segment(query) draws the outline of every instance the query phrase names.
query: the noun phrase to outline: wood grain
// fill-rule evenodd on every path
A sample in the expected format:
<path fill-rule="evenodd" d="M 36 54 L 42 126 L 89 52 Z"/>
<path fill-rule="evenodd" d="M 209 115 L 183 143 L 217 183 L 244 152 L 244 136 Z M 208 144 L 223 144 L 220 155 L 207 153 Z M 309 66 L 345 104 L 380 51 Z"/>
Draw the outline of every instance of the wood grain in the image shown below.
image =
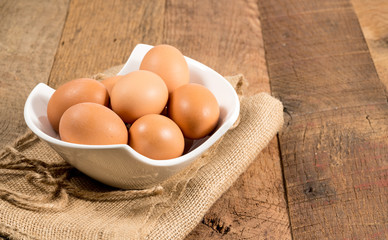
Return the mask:
<path fill-rule="evenodd" d="M 272 91 L 275 96 L 281 99 L 285 107 L 286 122 L 279 139 L 284 172 L 293 239 L 388 239 L 388 216 L 387 212 L 388 192 L 388 121 L 388 109 L 387 96 L 382 83 L 379 79 L 351 3 L 346 0 L 327 1 L 291 0 L 286 2 L 279 0 L 259 1 L 264 42 L 267 55 L 267 62 Z"/>
<path fill-rule="evenodd" d="M 164 1 L 142 1 L 138 0 L 129 2 L 125 0 L 113 1 L 98 0 L 94 1 L 82 0 L 75 0 L 71 2 L 68 15 L 50 77 L 49 86 L 56 87 L 66 82 L 76 78 L 89 77 L 94 74 L 101 72 L 109 68 L 126 62 L 135 45 L 139 43 L 145 43 L 153 45 L 161 43 L 163 30 Z"/>
<path fill-rule="evenodd" d="M 62 31 L 65 20 L 68 4 L 68 0 L 38 1 L 33 1 L 22 0 L 18 1 L 0 1 L 0 8 L 0 91 L 0 148 L 12 142 L 21 134 L 26 130 L 23 114 L 24 103 L 29 93 L 38 82 L 47 82 Z"/>
<path fill-rule="evenodd" d="M 352 0 L 352 2 L 366 40 L 377 71 L 381 80 L 388 89 L 388 5 L 386 0 Z"/>
<path fill-rule="evenodd" d="M 164 27 L 164 31 L 163 42 L 179 47 L 184 54 L 193 58 L 211 67 L 223 75 L 233 75 L 239 73 L 243 73 L 250 83 L 249 93 L 253 93 L 263 91 L 269 92 L 269 85 L 262 40 L 261 29 L 256 1 L 244 1 L 240 0 L 231 2 L 226 0 L 220 1 L 207 1 L 203 0 L 189 1 L 183 1 L 167 0 Z"/>

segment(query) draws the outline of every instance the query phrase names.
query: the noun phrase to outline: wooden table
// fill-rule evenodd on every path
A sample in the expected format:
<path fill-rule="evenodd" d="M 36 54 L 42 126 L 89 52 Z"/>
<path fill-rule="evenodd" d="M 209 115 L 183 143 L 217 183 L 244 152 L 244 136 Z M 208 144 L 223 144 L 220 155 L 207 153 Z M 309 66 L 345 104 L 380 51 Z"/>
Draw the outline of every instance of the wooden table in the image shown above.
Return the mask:
<path fill-rule="evenodd" d="M 224 75 L 243 73 L 250 83 L 249 94 L 265 91 L 280 99 L 284 105 L 285 123 L 283 129 L 242 176 L 213 206 L 187 239 L 388 239 L 388 96 L 386 88 L 388 84 L 388 2 L 384 0 L 198 0 L 194 1 L 162 0 L 119 0 L 115 1 L 97 0 L 93 1 L 79 0 L 0 0 L 0 110 L 0 146 L 8 144 L 27 129 L 23 117 L 23 106 L 27 95 L 38 82 L 44 82 L 54 87 L 74 78 L 90 76 L 112 66 L 124 63 L 137 43 L 159 44 L 164 43 L 174 45 L 186 55 L 202 62 Z"/>

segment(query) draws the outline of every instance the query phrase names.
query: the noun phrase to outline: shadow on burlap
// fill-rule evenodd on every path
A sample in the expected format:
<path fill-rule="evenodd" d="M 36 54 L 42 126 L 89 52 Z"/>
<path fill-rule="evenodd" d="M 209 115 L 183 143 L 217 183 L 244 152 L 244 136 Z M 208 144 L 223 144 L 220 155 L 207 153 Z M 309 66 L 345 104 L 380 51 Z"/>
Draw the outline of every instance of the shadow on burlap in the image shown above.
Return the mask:
<path fill-rule="evenodd" d="M 182 239 L 199 223 L 206 212 L 211 206 L 233 183 L 244 171 L 281 128 L 283 124 L 283 107 L 280 101 L 265 93 L 249 96 L 242 95 L 245 81 L 242 75 L 227 77 L 240 96 L 241 108 L 238 122 L 227 132 L 225 136 L 186 169 L 157 186 L 142 190 L 122 190 L 106 186 L 89 178 L 66 163 L 56 152 L 30 132 L 19 138 L 12 146 L 8 146 L 0 152 L 0 234 L 14 239 Z M 93 77 L 99 79 L 114 75 L 122 66 L 117 66 Z"/>

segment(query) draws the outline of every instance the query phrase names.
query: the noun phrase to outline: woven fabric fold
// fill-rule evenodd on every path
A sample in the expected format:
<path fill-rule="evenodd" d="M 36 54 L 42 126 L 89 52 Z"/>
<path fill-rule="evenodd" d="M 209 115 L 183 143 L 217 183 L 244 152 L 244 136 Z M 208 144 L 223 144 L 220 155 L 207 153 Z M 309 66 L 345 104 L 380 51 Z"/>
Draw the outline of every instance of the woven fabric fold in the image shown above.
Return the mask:
<path fill-rule="evenodd" d="M 20 138 L 13 144 L 0 151 L 0 235 L 18 239 L 182 239 L 199 223 L 206 212 L 217 199 L 222 195 L 256 158 L 260 151 L 265 147 L 281 128 L 283 124 L 283 107 L 280 101 L 265 93 L 245 97 L 242 90 L 246 81 L 242 75 L 227 77 L 240 96 L 241 108 L 239 120 L 216 144 L 184 170 L 157 186 L 143 190 L 122 190 L 109 187 L 91 179 L 67 164 L 56 152 L 30 132 Z M 115 74 L 122 66 L 118 66 L 109 70 L 102 74 L 95 75 L 95 79 L 102 79 Z"/>

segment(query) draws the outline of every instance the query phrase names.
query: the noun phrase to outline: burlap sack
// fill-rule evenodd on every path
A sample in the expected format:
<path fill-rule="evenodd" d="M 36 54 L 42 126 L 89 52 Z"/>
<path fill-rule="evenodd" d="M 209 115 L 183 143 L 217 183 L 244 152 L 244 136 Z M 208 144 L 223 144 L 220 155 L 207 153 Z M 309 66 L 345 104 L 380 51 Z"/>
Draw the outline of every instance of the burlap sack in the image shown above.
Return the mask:
<path fill-rule="evenodd" d="M 29 132 L 16 141 L 14 145 L 8 146 L 0 152 L 0 235 L 12 239 L 182 239 L 199 223 L 206 212 L 211 206 L 232 184 L 276 134 L 283 124 L 283 108 L 280 102 L 266 93 L 251 96 L 241 96 L 241 109 L 239 123 L 226 133 L 226 135 L 202 156 L 192 163 L 188 168 L 152 189 L 136 190 L 123 190 L 111 188 L 93 180 L 71 167 L 45 143 Z M 244 80 L 242 75 L 227 78 L 240 94 Z M 116 73 L 120 67 L 109 70 L 104 76 Z"/>

